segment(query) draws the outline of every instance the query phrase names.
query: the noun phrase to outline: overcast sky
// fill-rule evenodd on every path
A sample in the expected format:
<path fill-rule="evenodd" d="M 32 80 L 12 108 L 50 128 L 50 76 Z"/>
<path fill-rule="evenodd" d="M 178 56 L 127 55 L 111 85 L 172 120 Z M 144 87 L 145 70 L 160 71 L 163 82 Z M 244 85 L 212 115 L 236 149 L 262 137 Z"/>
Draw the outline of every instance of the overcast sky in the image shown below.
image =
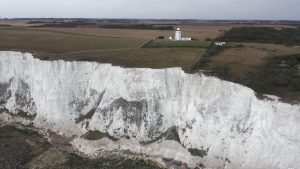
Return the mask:
<path fill-rule="evenodd" d="M 0 0 L 0 16 L 9 18 L 16 17 L 62 17 L 113 18 L 141 18 L 158 19 L 162 18 L 169 19 L 269 19 L 276 20 L 280 19 L 285 20 L 300 20 L 300 0 Z"/>

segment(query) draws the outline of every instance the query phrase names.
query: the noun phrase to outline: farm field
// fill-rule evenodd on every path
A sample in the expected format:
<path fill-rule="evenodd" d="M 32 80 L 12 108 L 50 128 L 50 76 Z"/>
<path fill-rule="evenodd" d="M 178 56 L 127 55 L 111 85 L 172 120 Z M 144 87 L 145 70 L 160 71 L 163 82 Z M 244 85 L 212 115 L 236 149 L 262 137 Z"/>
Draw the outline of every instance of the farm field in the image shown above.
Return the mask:
<path fill-rule="evenodd" d="M 157 37 L 158 36 L 163 36 L 168 37 L 174 34 L 174 31 L 170 30 L 147 30 L 125 29 L 117 29 L 95 28 L 49 28 L 45 27 L 47 28 L 30 28 L 28 29 L 37 30 L 50 31 L 76 34 L 80 34 L 97 36 L 120 37 L 129 37 L 141 39 L 146 40 L 151 40 Z M 228 30 L 232 28 L 232 26 L 200 26 L 184 25 L 180 25 L 180 28 L 184 31 L 183 35 L 186 36 L 192 36 L 192 37 L 200 40 L 204 40 L 208 38 L 212 39 L 215 38 L 223 33 L 223 30 Z"/>
<path fill-rule="evenodd" d="M 38 58 L 50 60 L 54 59 L 77 60 L 95 61 L 103 63 L 110 63 L 117 65 L 128 67 L 143 67 L 156 68 L 177 67 L 181 67 L 188 71 L 195 59 L 203 54 L 204 50 L 196 48 L 175 48 L 153 49 L 140 48 L 145 43 L 145 39 L 130 37 L 112 37 L 96 36 L 81 34 L 66 33 L 49 31 L 35 30 L 22 27 L 0 27 L 0 50 L 6 50 L 25 51 L 33 53 Z"/>
<path fill-rule="evenodd" d="M 174 31 L 170 30 L 149 30 L 127 29 L 118 29 L 96 28 L 61 28 L 57 27 L 53 28 L 47 27 L 41 27 L 37 28 L 31 27 L 27 29 L 38 30 L 67 33 L 76 34 L 90 35 L 97 36 L 120 37 L 129 37 L 141 39 L 146 40 L 150 40 L 159 36 L 163 36 L 168 37 L 174 34 Z M 223 35 L 224 31 L 229 30 L 234 27 L 253 26 L 253 25 L 249 25 L 227 24 L 217 24 L 213 25 L 175 25 L 174 28 L 179 27 L 184 31 L 183 36 L 190 36 L 197 39 L 204 41 L 206 39 L 213 39 L 217 37 Z M 288 27 L 292 27 L 293 26 L 279 25 L 255 25 L 257 27 L 271 27 L 277 29 Z"/>
<path fill-rule="evenodd" d="M 0 31 L 0 50 L 10 50 L 12 49 L 24 51 L 30 51 L 41 52 L 47 54 L 62 54 L 70 52 L 93 50 L 115 49 L 126 48 L 137 48 L 143 41 L 138 39 L 128 38 L 118 38 L 100 37 L 80 35 L 73 35 L 61 33 L 48 32 L 42 31 L 35 31 L 23 29 L 16 29 L 18 30 L 10 29 L 5 29 L 1 28 Z"/>

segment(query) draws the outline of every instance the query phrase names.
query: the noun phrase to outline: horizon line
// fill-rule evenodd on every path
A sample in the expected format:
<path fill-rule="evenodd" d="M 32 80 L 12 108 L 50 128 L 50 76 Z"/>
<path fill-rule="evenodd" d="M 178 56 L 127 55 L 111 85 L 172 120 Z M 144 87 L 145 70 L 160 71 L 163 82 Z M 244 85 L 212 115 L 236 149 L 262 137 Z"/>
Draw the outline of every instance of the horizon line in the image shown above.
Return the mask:
<path fill-rule="evenodd" d="M 300 20 L 290 19 L 206 19 L 188 18 L 180 19 L 174 18 L 170 19 L 172 18 L 106 18 L 88 17 L 2 17 L 4 18 L 0 18 L 0 20 L 11 19 L 94 19 L 103 20 L 107 19 L 112 20 L 164 20 L 183 21 L 188 20 L 203 21 L 295 21 L 300 22 Z"/>

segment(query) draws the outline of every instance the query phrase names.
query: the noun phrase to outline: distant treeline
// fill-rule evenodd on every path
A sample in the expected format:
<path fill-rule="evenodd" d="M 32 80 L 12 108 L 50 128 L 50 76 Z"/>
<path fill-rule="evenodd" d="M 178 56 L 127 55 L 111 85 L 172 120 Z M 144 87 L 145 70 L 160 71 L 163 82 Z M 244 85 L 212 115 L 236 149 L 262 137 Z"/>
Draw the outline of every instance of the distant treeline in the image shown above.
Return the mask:
<path fill-rule="evenodd" d="M 225 32 L 225 34 L 221 37 L 216 40 L 220 41 L 239 42 L 248 42 L 267 43 L 283 44 L 290 45 L 300 45 L 300 27 L 294 28 L 283 28 L 279 30 L 277 29 L 266 27 L 242 27 L 238 28 L 234 28 L 230 30 Z"/>
<path fill-rule="evenodd" d="M 10 27 L 12 25 L 4 24 L 0 24 L 1 27 Z"/>
<path fill-rule="evenodd" d="M 147 24 L 131 24 L 133 25 L 129 24 L 110 24 L 108 25 L 100 25 L 99 28 L 103 28 L 118 29 L 136 29 L 153 30 L 174 30 L 174 27 L 172 26 L 167 26 Z"/>
<path fill-rule="evenodd" d="M 31 27 L 74 27 L 85 26 L 89 26 L 96 25 L 96 23 L 86 22 L 82 22 L 78 21 L 74 22 L 55 22 L 45 23 L 38 21 L 31 21 L 33 22 L 29 22 L 27 23 L 34 24 L 43 24 L 41 25 L 36 25 Z"/>
<path fill-rule="evenodd" d="M 174 27 L 170 25 L 164 25 L 146 24 L 102 24 L 98 25 L 97 23 L 91 22 L 78 21 L 66 22 L 51 22 L 35 21 L 31 21 L 27 23 L 30 24 L 42 24 L 40 25 L 34 25 L 31 27 L 75 27 L 86 26 L 112 29 L 134 29 L 153 30 L 174 30 Z"/>
<path fill-rule="evenodd" d="M 40 21 L 30 21 L 26 23 L 29 24 L 44 24 L 48 22 Z"/>

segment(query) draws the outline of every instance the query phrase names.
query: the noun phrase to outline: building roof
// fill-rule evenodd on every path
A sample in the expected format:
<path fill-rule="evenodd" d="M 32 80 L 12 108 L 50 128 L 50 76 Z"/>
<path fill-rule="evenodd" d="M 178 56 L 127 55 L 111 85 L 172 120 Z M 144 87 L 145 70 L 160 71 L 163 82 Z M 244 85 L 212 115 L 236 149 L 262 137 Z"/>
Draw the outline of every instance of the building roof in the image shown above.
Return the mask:
<path fill-rule="evenodd" d="M 282 60 L 278 65 L 278 67 L 283 68 L 288 68 L 289 66 L 286 61 Z"/>

